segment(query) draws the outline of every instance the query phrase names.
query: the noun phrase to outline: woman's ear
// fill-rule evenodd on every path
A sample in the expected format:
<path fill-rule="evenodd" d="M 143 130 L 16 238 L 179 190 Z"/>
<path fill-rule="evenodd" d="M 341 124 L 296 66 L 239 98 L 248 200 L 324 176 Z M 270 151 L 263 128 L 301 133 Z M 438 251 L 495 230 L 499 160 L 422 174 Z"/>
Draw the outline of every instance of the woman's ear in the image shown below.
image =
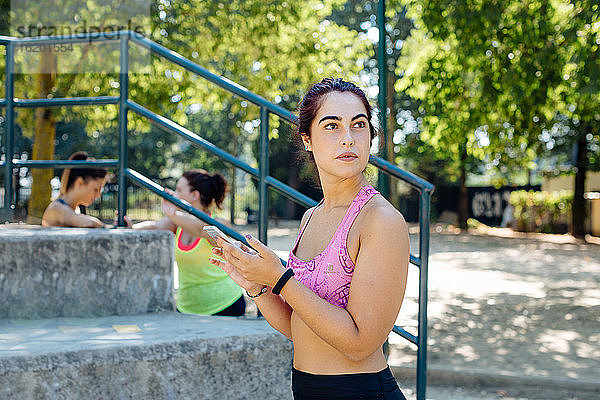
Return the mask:
<path fill-rule="evenodd" d="M 309 135 L 305 133 L 300 133 L 306 151 L 312 151 L 312 147 Z"/>
<path fill-rule="evenodd" d="M 193 200 L 195 201 L 200 199 L 200 194 L 198 190 L 193 190 L 192 192 L 191 190 L 191 195 Z"/>
<path fill-rule="evenodd" d="M 85 180 L 80 176 L 76 178 L 73 184 L 74 189 L 75 188 L 78 188 L 86 184 Z"/>

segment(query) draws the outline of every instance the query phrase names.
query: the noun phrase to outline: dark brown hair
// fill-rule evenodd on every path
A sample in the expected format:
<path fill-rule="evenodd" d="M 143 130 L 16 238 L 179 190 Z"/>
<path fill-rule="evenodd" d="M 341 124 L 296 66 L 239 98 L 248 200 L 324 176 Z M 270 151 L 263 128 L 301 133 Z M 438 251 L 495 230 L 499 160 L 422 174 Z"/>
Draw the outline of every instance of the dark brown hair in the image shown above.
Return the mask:
<path fill-rule="evenodd" d="M 301 135 L 306 134 L 310 138 L 311 133 L 310 129 L 325 96 L 332 92 L 350 92 L 359 98 L 365 107 L 369 126 L 371 141 L 377 136 L 377 131 L 372 122 L 372 108 L 367 99 L 366 95 L 359 87 L 352 83 L 339 78 L 324 78 L 319 82 L 310 87 L 299 105 L 298 112 L 298 125 L 294 135 L 293 141 L 298 150 L 298 158 L 300 162 L 308 162 L 316 172 L 316 165 L 314 159 L 313 153 L 305 150 Z"/>
<path fill-rule="evenodd" d="M 191 187 L 191 191 L 198 191 L 200 195 L 200 201 L 205 207 L 209 207 L 212 203 L 214 201 L 217 207 L 221 208 L 227 189 L 227 183 L 224 177 L 220 174 L 215 172 L 211 174 L 204 170 L 200 169 L 194 169 L 183 172 L 183 176 Z"/>
<path fill-rule="evenodd" d="M 81 177 L 86 183 L 90 180 L 103 179 L 107 176 L 107 170 L 102 168 L 67 168 L 63 170 L 61 181 L 61 186 L 60 193 L 65 194 L 71 188 L 78 177 Z M 69 160 L 81 160 L 83 161 L 92 160 L 94 159 L 89 157 L 86 151 L 79 151 L 72 154 L 69 158 Z"/>

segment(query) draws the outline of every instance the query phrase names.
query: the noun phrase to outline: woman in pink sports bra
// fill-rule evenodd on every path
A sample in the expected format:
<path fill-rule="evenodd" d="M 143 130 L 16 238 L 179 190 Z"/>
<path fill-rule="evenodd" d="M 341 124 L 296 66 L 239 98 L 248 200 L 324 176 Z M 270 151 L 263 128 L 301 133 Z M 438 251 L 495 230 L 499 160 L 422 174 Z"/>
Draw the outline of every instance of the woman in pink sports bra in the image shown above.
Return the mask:
<path fill-rule="evenodd" d="M 287 268 L 283 268 L 276 254 L 253 237 L 247 237 L 249 243 L 258 253 L 249 251 L 244 245 L 233 246 L 219 239 L 213 252 L 226 260 L 211 259 L 212 263 L 219 266 L 252 297 L 269 324 L 293 341 L 294 351 L 292 374 L 292 388 L 294 399 L 405 399 L 387 365 L 382 346 L 394 325 L 404 297 L 409 259 L 409 244 L 407 226 L 401 214 L 369 184 L 364 175 L 372 140 L 376 134 L 371 121 L 371 108 L 363 91 L 353 84 L 342 80 L 327 78 L 310 88 L 299 107 L 299 137 L 310 160 L 314 161 L 324 196 L 323 200 L 305 213 L 296 242 L 290 253 Z"/>

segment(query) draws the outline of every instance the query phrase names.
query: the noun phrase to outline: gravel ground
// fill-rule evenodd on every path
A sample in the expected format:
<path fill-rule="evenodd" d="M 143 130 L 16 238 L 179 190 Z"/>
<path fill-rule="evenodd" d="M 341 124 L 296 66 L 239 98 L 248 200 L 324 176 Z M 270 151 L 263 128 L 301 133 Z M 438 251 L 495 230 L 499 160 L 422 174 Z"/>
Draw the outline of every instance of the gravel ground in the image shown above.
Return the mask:
<path fill-rule="evenodd" d="M 510 238 L 463 234 L 455 235 L 433 234 L 431 238 L 429 278 L 429 364 L 436 367 L 459 368 L 531 376 L 567 378 L 589 381 L 600 381 L 600 262 L 600 246 L 591 244 L 560 244 L 537 239 Z M 398 320 L 401 325 L 416 326 L 417 274 L 412 270 L 406 300 Z M 404 364 L 411 361 L 410 346 L 394 337 L 390 362 Z"/>
<path fill-rule="evenodd" d="M 458 387 L 441 387 L 429 385 L 426 393 L 427 400 L 547 400 L 551 399 L 562 400 L 598 400 L 597 394 L 595 397 L 582 397 L 574 396 L 567 391 L 545 390 L 538 390 L 534 393 L 523 389 L 496 389 L 488 388 L 482 389 Z M 416 394 L 412 388 L 404 386 L 403 391 L 408 400 L 416 400 Z"/>
<path fill-rule="evenodd" d="M 503 237 L 478 233 L 450 233 L 446 231 L 431 234 L 429 273 L 428 322 L 428 366 L 439 371 L 477 371 L 487 375 L 545 378 L 550 382 L 568 379 L 600 386 L 600 245 L 575 241 L 564 236 L 511 234 L 510 230 L 497 230 Z M 514 387 L 509 384 L 493 388 L 467 387 L 460 382 L 450 387 L 428 386 L 428 399 L 568 399 L 573 400 L 600 399 L 600 393 L 586 395 L 557 390 L 555 385 L 534 388 Z M 405 299 L 397 324 L 416 334 L 418 286 L 418 269 L 412 266 Z M 286 222 L 269 229 L 269 245 L 285 259 L 297 232 L 297 223 Z M 416 365 L 416 347 L 393 333 L 390 337 L 390 365 L 409 367 Z M 414 398 L 409 381 L 401 384 L 409 399 Z M 411 246 L 416 254 L 418 247 L 418 236 L 411 234 Z"/>

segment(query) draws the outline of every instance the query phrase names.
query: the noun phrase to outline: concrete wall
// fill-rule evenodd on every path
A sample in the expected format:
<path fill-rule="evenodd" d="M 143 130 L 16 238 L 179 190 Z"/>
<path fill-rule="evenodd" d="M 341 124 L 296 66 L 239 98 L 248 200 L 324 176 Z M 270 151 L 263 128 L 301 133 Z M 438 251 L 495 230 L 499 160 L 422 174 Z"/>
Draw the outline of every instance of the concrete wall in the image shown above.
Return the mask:
<path fill-rule="evenodd" d="M 18 322 L 0 321 L 0 366 L 0 398 L 4 400 L 44 399 L 158 399 L 198 399 L 223 400 L 256 399 L 291 400 L 290 377 L 292 354 L 292 343 L 271 328 L 265 320 L 189 315 L 171 313 L 152 313 L 135 316 L 117 316 L 74 321 L 66 319 Z M 137 327 L 131 332 L 118 332 L 112 327 L 125 325 Z"/>
<path fill-rule="evenodd" d="M 70 228 L 26 229 L 2 228 L 0 232 L 0 318 L 50 318 L 60 316 L 81 317 L 134 314 L 171 309 L 172 285 L 172 268 L 174 257 L 173 234 L 163 231 L 136 231 L 124 229 L 88 229 Z"/>

